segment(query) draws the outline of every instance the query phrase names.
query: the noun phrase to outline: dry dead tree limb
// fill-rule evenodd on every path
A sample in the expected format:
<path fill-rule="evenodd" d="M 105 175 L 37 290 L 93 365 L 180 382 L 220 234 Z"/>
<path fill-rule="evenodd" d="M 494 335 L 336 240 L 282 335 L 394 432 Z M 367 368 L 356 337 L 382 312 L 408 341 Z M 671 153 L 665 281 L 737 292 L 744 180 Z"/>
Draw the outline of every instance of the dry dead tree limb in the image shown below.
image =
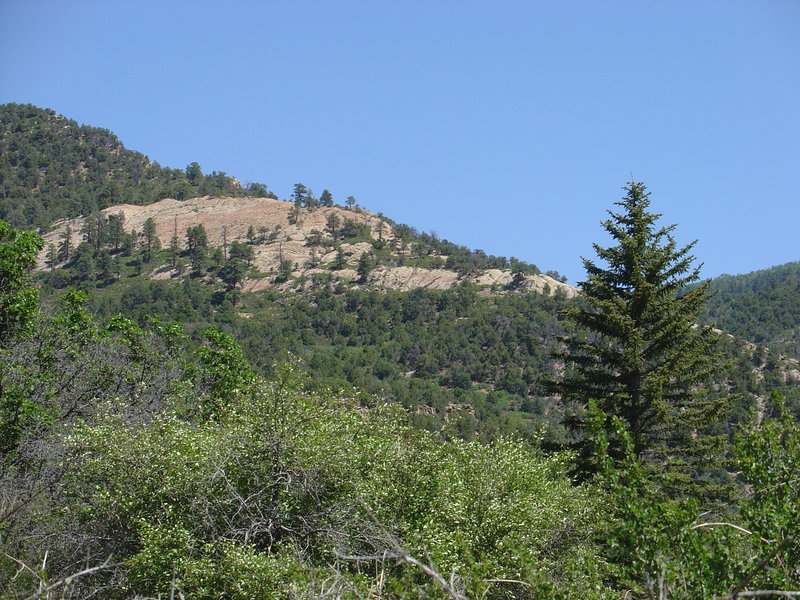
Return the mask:
<path fill-rule="evenodd" d="M 354 556 L 342 554 L 336 550 L 333 550 L 334 555 L 344 560 L 359 561 L 359 560 L 370 561 L 393 559 L 400 563 L 404 563 L 412 565 L 418 568 L 425 574 L 433 579 L 445 592 L 452 600 L 466 600 L 466 597 L 455 589 L 442 575 L 431 566 L 424 563 L 415 558 L 403 550 L 387 551 L 379 555 L 368 555 Z"/>
<path fill-rule="evenodd" d="M 12 579 L 12 581 L 18 577 L 20 573 L 27 570 L 35 577 L 41 581 L 41 577 L 39 573 L 34 570 L 26 564 L 20 560 L 12 556 L 5 552 L 2 554 L 20 566 L 19 569 Z"/>
<path fill-rule="evenodd" d="M 398 540 L 390 533 L 364 501 L 360 499 L 359 503 L 364 510 L 367 516 L 384 536 L 384 544 L 390 548 L 383 550 L 380 554 L 364 555 L 348 555 L 334 549 L 332 553 L 340 559 L 354 561 L 378 561 L 395 560 L 399 563 L 411 564 L 421 570 L 424 574 L 433 579 L 452 600 L 467 600 L 465 596 L 456 589 L 454 572 L 449 583 L 431 564 L 426 564 L 412 556 L 403 548 Z"/>
<path fill-rule="evenodd" d="M 725 522 L 710 522 L 708 523 L 703 523 L 690 527 L 690 530 L 694 530 L 706 527 L 721 526 L 726 526 L 742 532 L 749 535 L 756 535 L 752 532 L 740 526 L 731 523 Z M 774 540 L 769 540 L 765 538 L 759 536 L 759 539 L 763 542 L 769 544 L 774 543 Z"/>
<path fill-rule="evenodd" d="M 69 585 L 74 580 L 87 575 L 103 570 L 113 568 L 120 565 L 117 563 L 110 563 L 111 557 L 109 557 L 105 562 L 100 565 L 84 569 L 57 581 L 29 596 L 24 600 L 35 600 L 39 598 L 53 590 L 65 585 Z"/>
<path fill-rule="evenodd" d="M 528 587 L 532 586 L 528 583 L 520 580 L 509 579 L 491 578 L 493 579 L 487 579 L 483 582 L 490 583 L 508 583 L 522 585 Z"/>
<path fill-rule="evenodd" d="M 746 529 L 740 526 L 731 523 L 725 522 L 709 522 L 707 523 L 703 523 L 690 527 L 691 530 L 699 529 L 704 527 L 725 526 L 735 529 L 750 535 L 753 535 L 753 532 Z"/>

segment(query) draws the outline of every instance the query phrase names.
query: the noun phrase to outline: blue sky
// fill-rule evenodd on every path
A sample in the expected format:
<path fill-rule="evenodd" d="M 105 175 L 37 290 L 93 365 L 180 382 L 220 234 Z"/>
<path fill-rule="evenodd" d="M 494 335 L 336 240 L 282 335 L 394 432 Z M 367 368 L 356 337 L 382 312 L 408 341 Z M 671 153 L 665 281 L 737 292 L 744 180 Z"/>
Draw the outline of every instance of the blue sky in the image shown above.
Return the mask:
<path fill-rule="evenodd" d="M 216 170 L 266 184 L 283 199 L 301 181 L 318 194 L 327 187 L 339 202 L 351 194 L 367 209 L 487 253 L 516 257 L 565 274 L 572 283 L 583 278 L 580 256 L 593 257 L 592 242 L 608 243 L 600 224 L 631 176 L 648 184 L 656 212 L 664 213 L 664 223 L 677 223 L 676 237 L 682 242 L 699 239 L 695 252 L 706 276 L 745 272 L 799 259 L 800 192 L 800 3 L 794 0 L 629 2 L 420 1 L 168 2 L 0 0 L 0 102 L 34 103 L 81 122 L 113 130 L 126 145 L 167 166 L 181 168 L 196 160 L 206 172 Z"/>

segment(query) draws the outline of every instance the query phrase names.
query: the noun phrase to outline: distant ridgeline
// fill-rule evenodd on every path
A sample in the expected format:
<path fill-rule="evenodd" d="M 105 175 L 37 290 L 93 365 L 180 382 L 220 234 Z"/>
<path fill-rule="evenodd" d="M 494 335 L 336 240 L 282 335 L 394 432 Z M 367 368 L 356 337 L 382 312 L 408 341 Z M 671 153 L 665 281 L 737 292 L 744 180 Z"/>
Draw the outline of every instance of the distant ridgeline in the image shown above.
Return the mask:
<path fill-rule="evenodd" d="M 255 183 L 242 187 L 237 180 L 219 171 L 204 176 L 198 164 L 193 162 L 185 171 L 162 167 L 142 154 L 126 149 L 116 136 L 106 129 L 83 125 L 58 115 L 54 111 L 33 106 L 12 103 L 0 105 L 0 219 L 26 229 L 46 227 L 55 220 L 89 214 L 117 204 L 145 205 L 168 197 L 182 199 L 206 195 L 231 196 L 271 196 L 264 185 Z"/>

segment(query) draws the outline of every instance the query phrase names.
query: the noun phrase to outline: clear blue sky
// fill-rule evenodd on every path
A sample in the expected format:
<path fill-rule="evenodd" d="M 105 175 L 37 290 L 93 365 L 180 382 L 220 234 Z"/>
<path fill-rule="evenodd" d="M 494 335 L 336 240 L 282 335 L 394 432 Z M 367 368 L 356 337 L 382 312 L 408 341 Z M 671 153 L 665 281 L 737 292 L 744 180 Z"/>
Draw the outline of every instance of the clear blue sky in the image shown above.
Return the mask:
<path fill-rule="evenodd" d="M 593 256 L 592 242 L 609 242 L 599 224 L 631 176 L 647 183 L 665 223 L 676 223 L 679 242 L 700 239 L 695 252 L 706 276 L 749 271 L 800 259 L 800 193 L 800 0 L 583 2 L 459 1 L 260 2 L 0 0 L 0 102 L 34 103 L 81 122 L 113 130 L 126 145 L 167 166 L 182 168 L 194 160 L 204 168 L 267 184 L 279 197 L 287 197 L 294 183 L 303 182 L 317 194 L 327 187 L 339 202 L 351 194 L 367 208 L 452 241 L 499 255 L 514 256 L 566 275 L 573 282 L 583 278 L 580 256 Z"/>

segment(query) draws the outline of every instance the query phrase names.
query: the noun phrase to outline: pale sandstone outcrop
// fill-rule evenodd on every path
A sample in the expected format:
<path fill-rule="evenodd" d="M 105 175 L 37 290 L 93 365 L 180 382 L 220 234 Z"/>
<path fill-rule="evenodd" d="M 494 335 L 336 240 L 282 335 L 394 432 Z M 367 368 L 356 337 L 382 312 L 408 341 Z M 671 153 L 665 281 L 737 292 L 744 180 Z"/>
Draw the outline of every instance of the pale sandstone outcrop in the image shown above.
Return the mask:
<path fill-rule="evenodd" d="M 281 291 L 290 291 L 298 286 L 292 282 L 276 283 L 274 275 L 279 269 L 281 260 L 291 262 L 294 275 L 311 275 L 315 273 L 328 273 L 337 278 L 352 282 L 358 279 L 354 269 L 362 254 L 371 250 L 371 244 L 365 242 L 349 243 L 341 240 L 340 245 L 347 264 L 344 269 L 330 270 L 324 267 L 336 259 L 337 251 L 330 245 L 309 245 L 309 237 L 314 229 L 321 232 L 323 240 L 331 240 L 326 228 L 329 215 L 336 214 L 340 227 L 347 219 L 369 226 L 373 238 L 381 237 L 386 243 L 394 241 L 391 227 L 376 215 L 363 210 L 349 210 L 339 207 L 319 207 L 312 210 L 302 208 L 293 223 L 289 221 L 294 207 L 289 202 L 266 198 L 224 198 L 207 196 L 183 201 L 165 199 L 147 206 L 117 205 L 101 211 L 106 215 L 124 214 L 124 229 L 141 231 L 147 219 L 153 218 L 162 248 L 168 247 L 173 236 L 177 233 L 179 247 L 184 248 L 186 229 L 200 225 L 205 228 L 210 246 L 230 245 L 234 241 L 246 242 L 248 229 L 252 226 L 258 237 L 260 228 L 274 234 L 274 241 L 254 244 L 253 267 L 268 276 L 246 281 L 243 288 L 247 292 L 275 286 Z M 449 289 L 463 280 L 455 271 L 407 266 L 382 266 L 371 271 L 368 284 L 404 291 L 420 288 Z M 544 275 L 527 275 L 521 286 L 534 292 L 555 294 L 558 290 L 569 298 L 577 294 L 577 289 Z M 508 289 L 514 277 L 508 270 L 488 269 L 466 280 L 499 291 Z M 83 218 L 61 221 L 44 236 L 46 244 L 58 245 L 67 226 L 71 227 L 73 249 L 82 241 Z M 167 279 L 177 275 L 173 270 L 160 266 L 150 274 L 154 279 Z M 39 256 L 40 265 L 44 265 L 46 253 L 46 249 Z"/>

